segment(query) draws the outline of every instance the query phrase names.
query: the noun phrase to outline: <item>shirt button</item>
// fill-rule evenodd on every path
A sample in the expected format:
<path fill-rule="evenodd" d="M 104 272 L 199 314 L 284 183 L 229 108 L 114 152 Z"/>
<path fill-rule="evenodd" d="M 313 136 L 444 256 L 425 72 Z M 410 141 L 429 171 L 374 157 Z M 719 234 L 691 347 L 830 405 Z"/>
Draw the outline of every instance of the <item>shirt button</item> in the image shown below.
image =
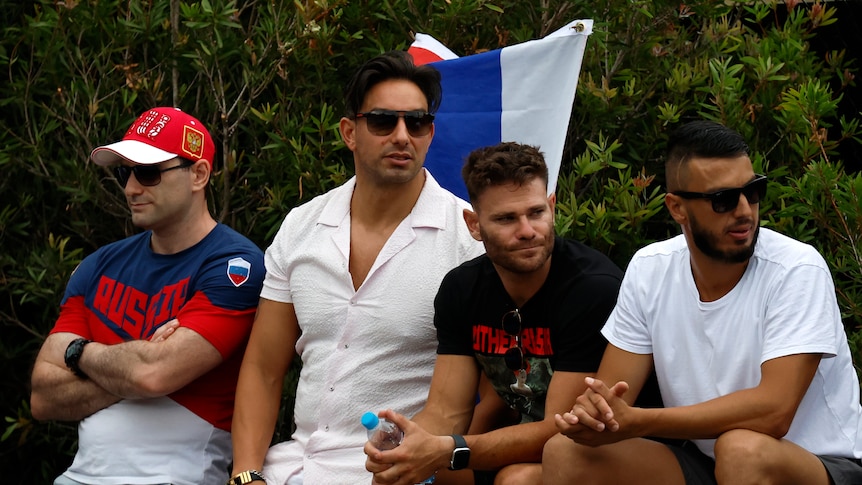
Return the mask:
<path fill-rule="evenodd" d="M 328 425 L 324 427 L 325 431 L 329 431 L 329 427 Z"/>
<path fill-rule="evenodd" d="M 349 348 L 349 344 L 345 344 L 344 347 L 345 349 Z"/>
<path fill-rule="evenodd" d="M 330 387 L 329 389 L 331 392 L 334 391 L 334 387 Z"/>

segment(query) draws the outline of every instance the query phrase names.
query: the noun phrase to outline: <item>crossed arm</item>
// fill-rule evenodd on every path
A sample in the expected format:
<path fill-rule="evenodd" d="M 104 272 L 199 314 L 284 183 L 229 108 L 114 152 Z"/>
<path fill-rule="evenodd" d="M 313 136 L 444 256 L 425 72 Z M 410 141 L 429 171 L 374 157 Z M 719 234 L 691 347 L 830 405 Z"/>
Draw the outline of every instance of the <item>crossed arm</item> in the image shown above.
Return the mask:
<path fill-rule="evenodd" d="M 642 383 L 652 365 L 652 356 L 631 354 L 609 344 L 598 373 L 598 378 L 588 383 L 588 390 L 577 398 L 573 411 L 554 417 L 560 432 L 579 443 L 592 446 L 597 446 L 636 437 L 652 436 L 682 439 L 712 439 L 731 429 L 750 429 L 779 439 L 787 433 L 797 409 L 817 370 L 822 354 L 795 354 L 768 360 L 761 365 L 761 380 L 755 387 L 734 392 L 705 402 L 687 406 L 655 409 L 631 407 L 635 394 L 628 392 L 628 382 Z"/>
<path fill-rule="evenodd" d="M 56 333 L 49 336 L 43 344 L 37 357 L 31 378 L 31 411 L 34 418 L 41 420 L 64 420 L 73 421 L 80 420 L 120 400 L 120 397 L 110 393 L 92 380 L 78 378 L 64 364 L 64 354 L 69 342 L 80 336 L 72 333 Z"/>
<path fill-rule="evenodd" d="M 438 355 L 426 406 L 412 421 L 392 411 L 384 411 L 381 415 L 401 426 L 406 435 L 400 447 L 388 451 L 379 451 L 368 442 L 364 448 L 367 455 L 366 468 L 375 474 L 375 483 L 400 485 L 416 483 L 447 467 L 455 444 L 449 434 L 460 434 L 466 432 L 471 420 L 480 371 L 473 357 L 453 355 Z M 553 415 L 567 409 L 577 396 L 585 390 L 584 379 L 588 374 L 558 371 L 554 373 L 548 388 L 545 410 L 546 419 L 539 422 L 514 425 L 481 434 L 464 436 L 471 451 L 469 468 L 481 470 L 492 470 L 516 463 L 540 463 L 544 443 L 557 432 Z"/>
<path fill-rule="evenodd" d="M 73 333 L 63 332 L 50 335 L 43 345 L 37 357 L 32 376 L 31 411 L 36 419 L 80 420 L 123 399 L 134 399 L 163 396 L 178 390 L 221 363 L 223 358 L 216 348 L 195 331 L 182 327 L 174 320 L 167 323 L 148 341 L 139 340 L 110 345 L 93 342 L 86 346 L 78 365 L 89 378 L 83 379 L 76 376 L 65 366 L 64 355 L 69 342 L 80 336 Z"/>

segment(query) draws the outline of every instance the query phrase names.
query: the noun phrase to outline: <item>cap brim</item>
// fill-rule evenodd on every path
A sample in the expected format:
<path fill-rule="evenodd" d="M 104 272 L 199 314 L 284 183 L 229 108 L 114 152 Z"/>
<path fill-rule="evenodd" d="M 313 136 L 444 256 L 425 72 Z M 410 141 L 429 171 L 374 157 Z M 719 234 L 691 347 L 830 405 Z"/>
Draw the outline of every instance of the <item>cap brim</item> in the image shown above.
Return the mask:
<path fill-rule="evenodd" d="M 103 166 L 115 164 L 124 159 L 137 164 L 147 165 L 160 163 L 177 157 L 178 155 L 157 148 L 142 142 L 134 140 L 125 140 L 105 146 L 98 147 L 91 152 L 90 159 L 98 165 Z"/>

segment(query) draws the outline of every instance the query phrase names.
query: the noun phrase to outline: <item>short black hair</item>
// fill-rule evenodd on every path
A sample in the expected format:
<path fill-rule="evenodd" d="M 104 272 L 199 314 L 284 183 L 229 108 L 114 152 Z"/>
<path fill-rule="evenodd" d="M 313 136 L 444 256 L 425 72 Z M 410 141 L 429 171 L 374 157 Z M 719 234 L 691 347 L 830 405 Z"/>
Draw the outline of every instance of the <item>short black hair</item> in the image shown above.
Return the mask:
<path fill-rule="evenodd" d="M 542 153 L 534 146 L 512 142 L 504 142 L 499 144 L 476 149 L 469 154 L 462 169 L 462 174 L 470 200 L 475 205 L 479 196 L 489 187 L 511 183 L 522 185 L 538 178 L 544 182 L 546 189 L 548 181 L 548 170 Z"/>
<path fill-rule="evenodd" d="M 438 109 L 442 99 L 441 75 L 436 69 L 428 65 L 415 66 L 412 56 L 404 51 L 390 51 L 379 55 L 365 62 L 353 76 L 345 89 L 345 116 L 352 119 L 360 110 L 368 91 L 374 86 L 380 82 L 392 79 L 403 79 L 414 83 L 424 93 L 428 106 L 429 112 L 434 113 Z"/>
<path fill-rule="evenodd" d="M 682 178 L 685 164 L 692 158 L 733 158 L 749 155 L 749 147 L 740 133 L 716 122 L 701 120 L 697 120 L 683 125 L 671 133 L 668 141 L 665 167 L 668 190 L 676 190 L 682 186 Z"/>

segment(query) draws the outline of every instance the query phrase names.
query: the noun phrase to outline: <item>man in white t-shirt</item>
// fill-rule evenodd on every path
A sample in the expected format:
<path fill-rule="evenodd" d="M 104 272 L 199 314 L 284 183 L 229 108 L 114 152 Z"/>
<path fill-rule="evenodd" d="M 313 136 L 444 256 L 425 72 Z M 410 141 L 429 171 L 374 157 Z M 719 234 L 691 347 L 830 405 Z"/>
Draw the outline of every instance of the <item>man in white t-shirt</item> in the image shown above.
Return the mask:
<path fill-rule="evenodd" d="M 358 484 L 371 482 L 371 474 L 365 470 L 363 447 L 368 437 L 360 422 L 363 413 L 389 407 L 411 416 L 422 408 L 430 383 L 436 351 L 433 300 L 443 276 L 453 267 L 482 253 L 482 245 L 472 239 L 461 217 L 468 204 L 439 186 L 422 164 L 434 134 L 433 115 L 441 100 L 440 74 L 431 66 L 415 66 L 406 52 L 395 51 L 376 56 L 361 67 L 347 87 L 346 114 L 339 124 L 344 142 L 354 155 L 355 177 L 345 184 L 289 212 L 265 257 L 267 274 L 259 308 L 240 373 L 233 426 L 234 462 L 231 483 L 238 485 L 266 480 L 270 484 Z M 294 416 L 296 430 L 290 440 L 269 448 L 278 412 L 283 378 L 295 353 L 302 359 Z"/>
<path fill-rule="evenodd" d="M 862 410 L 859 403 L 859 385 L 842 323 L 830 272 L 822 256 L 812 247 L 759 226 L 758 204 L 766 194 L 766 177 L 754 173 L 744 138 L 734 131 L 713 122 L 699 121 L 684 125 L 671 136 L 668 146 L 666 206 L 684 234 L 639 250 L 627 269 L 616 306 L 602 332 L 610 342 L 595 380 L 587 378 L 588 390 L 578 398 L 571 412 L 555 418 L 561 434 L 549 440 L 543 453 L 544 483 L 551 485 L 567 483 L 710 484 L 862 484 Z M 654 364 L 665 409 L 641 409 L 630 405 Z M 682 446 L 661 444 L 644 436 L 682 439 Z"/>

